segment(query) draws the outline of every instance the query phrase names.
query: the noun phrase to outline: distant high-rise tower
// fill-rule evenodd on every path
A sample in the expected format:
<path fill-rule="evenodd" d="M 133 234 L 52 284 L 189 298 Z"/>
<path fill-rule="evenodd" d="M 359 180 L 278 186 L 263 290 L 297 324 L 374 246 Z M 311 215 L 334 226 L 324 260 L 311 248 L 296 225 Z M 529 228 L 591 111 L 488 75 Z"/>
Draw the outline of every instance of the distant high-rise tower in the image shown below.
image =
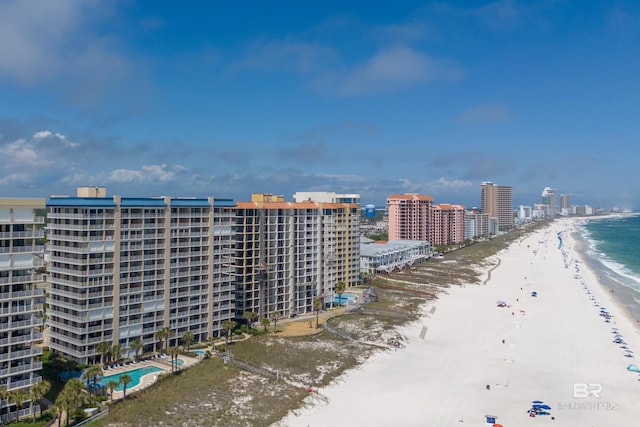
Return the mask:
<path fill-rule="evenodd" d="M 498 218 L 498 227 L 499 231 L 506 231 L 514 227 L 513 208 L 513 204 L 512 187 L 508 186 L 499 186 L 489 182 L 483 182 L 481 185 L 481 207 L 482 213 L 485 213 L 492 217 Z"/>
<path fill-rule="evenodd" d="M 542 193 L 542 204 L 547 205 L 548 207 L 548 215 L 553 218 L 557 212 L 557 197 L 556 190 L 546 186 Z"/>
<path fill-rule="evenodd" d="M 561 194 L 560 197 L 560 208 L 563 210 L 569 210 L 570 208 L 570 196 L 565 194 Z"/>

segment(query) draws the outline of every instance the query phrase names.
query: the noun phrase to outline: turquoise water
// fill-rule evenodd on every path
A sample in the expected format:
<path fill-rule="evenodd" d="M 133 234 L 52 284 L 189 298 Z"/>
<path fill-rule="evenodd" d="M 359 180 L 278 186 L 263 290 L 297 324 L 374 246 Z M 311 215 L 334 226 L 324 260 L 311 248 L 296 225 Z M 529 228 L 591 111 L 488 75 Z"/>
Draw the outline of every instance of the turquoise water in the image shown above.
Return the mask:
<path fill-rule="evenodd" d="M 185 363 L 183 359 L 178 359 L 173 362 L 173 363 L 177 365 L 183 365 Z"/>
<path fill-rule="evenodd" d="M 101 381 L 102 385 L 106 385 L 108 381 L 113 380 L 119 382 L 121 376 L 126 374 L 131 375 L 132 381 L 126 385 L 128 390 L 136 386 L 140 383 L 141 377 L 147 374 L 164 371 L 164 370 L 155 366 L 145 366 L 147 367 L 138 368 L 133 370 L 120 373 L 103 377 Z M 121 384 L 115 389 L 118 391 L 122 391 L 124 386 Z"/>
<path fill-rule="evenodd" d="M 197 349 L 195 350 L 190 350 L 194 353 L 201 355 L 205 355 L 206 353 L 206 351 L 205 350 Z"/>
<path fill-rule="evenodd" d="M 334 304 L 346 304 L 346 303 L 355 301 L 356 297 L 356 295 L 348 293 L 343 293 L 340 298 L 336 295 L 334 297 Z"/>
<path fill-rule="evenodd" d="M 586 253 L 590 266 L 596 270 L 605 283 L 613 289 L 616 295 L 631 311 L 635 318 L 640 319 L 640 215 L 636 214 L 589 221 L 581 227 L 583 235 L 589 244 Z"/>

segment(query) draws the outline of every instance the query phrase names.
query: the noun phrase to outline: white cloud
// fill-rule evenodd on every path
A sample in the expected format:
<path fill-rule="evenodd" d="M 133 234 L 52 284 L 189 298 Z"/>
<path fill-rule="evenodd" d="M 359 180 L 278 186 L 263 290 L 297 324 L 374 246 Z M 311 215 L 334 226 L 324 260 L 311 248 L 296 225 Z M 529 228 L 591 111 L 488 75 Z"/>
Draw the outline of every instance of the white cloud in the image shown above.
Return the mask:
<path fill-rule="evenodd" d="M 462 73 L 458 66 L 448 59 L 435 59 L 424 53 L 405 46 L 398 46 L 379 51 L 365 62 L 354 66 L 351 70 L 334 78 L 333 82 L 329 81 L 329 85 L 333 85 L 335 90 L 339 93 L 347 95 L 353 95 L 386 92 L 405 89 L 417 85 L 439 80 L 447 80 L 460 78 Z"/>
<path fill-rule="evenodd" d="M 149 183 L 165 183 L 173 181 L 179 173 L 186 171 L 186 170 L 183 166 L 179 165 L 170 168 L 165 164 L 160 165 L 143 165 L 140 170 L 124 169 L 118 169 L 114 170 L 108 174 L 108 179 L 115 182 L 126 183 L 126 182 Z"/>
<path fill-rule="evenodd" d="M 443 177 L 442 177 L 428 184 L 433 188 L 437 188 L 439 190 L 452 190 L 463 189 L 476 186 L 477 185 L 470 181 L 457 179 L 453 180 L 449 180 Z"/>
<path fill-rule="evenodd" d="M 3 161 L 0 167 L 0 171 L 15 170 L 26 167 L 49 167 L 54 166 L 58 168 L 63 168 L 71 163 L 71 152 L 80 145 L 69 140 L 63 135 L 46 130 L 34 133 L 30 139 L 20 139 L 2 144 L 0 144 L 0 154 L 2 154 Z"/>

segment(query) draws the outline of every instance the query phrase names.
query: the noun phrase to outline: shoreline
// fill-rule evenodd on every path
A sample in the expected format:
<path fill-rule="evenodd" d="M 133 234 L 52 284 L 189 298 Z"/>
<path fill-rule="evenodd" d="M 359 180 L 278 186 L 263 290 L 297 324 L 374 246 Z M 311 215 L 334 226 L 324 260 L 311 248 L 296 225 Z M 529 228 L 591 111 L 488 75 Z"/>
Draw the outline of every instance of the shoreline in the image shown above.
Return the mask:
<path fill-rule="evenodd" d="M 581 260 L 593 270 L 597 275 L 599 280 L 603 286 L 613 291 L 613 295 L 620 304 L 636 322 L 640 322 L 640 291 L 622 283 L 620 278 L 620 273 L 608 266 L 592 254 L 590 254 L 592 242 L 586 237 L 582 228 L 585 222 L 574 223 L 575 228 L 573 237 L 576 241 Z M 595 220 L 604 219 L 608 217 L 599 217 Z"/>
<path fill-rule="evenodd" d="M 626 371 L 626 366 L 637 360 L 623 357 L 624 352 L 611 342 L 611 325 L 604 322 L 591 296 L 607 307 L 620 331 L 633 349 L 640 351 L 640 335 L 637 324 L 619 300 L 598 279 L 598 274 L 585 262 L 576 237 L 571 231 L 578 223 L 575 219 L 562 219 L 517 241 L 495 255 L 501 259 L 487 284 L 452 288 L 438 300 L 425 306 L 422 319 L 401 329 L 410 342 L 403 350 L 375 355 L 359 368 L 347 372 L 335 383 L 318 391 L 323 401 L 314 397 L 307 399 L 307 406 L 292 412 L 275 426 L 319 426 L 332 424 L 403 425 L 459 425 L 460 421 L 484 426 L 484 415 L 496 415 L 503 425 L 522 425 L 530 417 L 525 413 L 533 400 L 544 400 L 552 409 L 543 422 L 554 416 L 554 425 L 634 425 L 635 403 L 640 397 L 640 385 L 637 375 Z M 575 384 L 597 384 L 603 388 L 602 399 L 576 398 Z M 588 410 L 603 404 L 614 406 L 616 410 Z M 568 231 L 563 237 L 563 248 L 558 248 L 557 232 Z M 510 307 L 496 308 L 496 300 L 505 300 Z M 419 331 L 423 326 L 428 328 L 425 339 L 419 339 Z M 577 274 L 589 289 L 588 295 L 577 279 Z M 430 316 L 425 309 L 437 306 L 437 311 Z M 534 289 L 539 297 L 529 296 Z"/>

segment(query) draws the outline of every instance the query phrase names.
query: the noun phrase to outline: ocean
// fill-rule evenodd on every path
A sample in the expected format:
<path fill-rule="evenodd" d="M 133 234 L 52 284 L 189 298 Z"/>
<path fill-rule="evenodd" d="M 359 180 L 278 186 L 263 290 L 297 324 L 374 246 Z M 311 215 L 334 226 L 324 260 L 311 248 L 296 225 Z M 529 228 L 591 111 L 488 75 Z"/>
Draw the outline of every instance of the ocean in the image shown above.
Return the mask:
<path fill-rule="evenodd" d="M 586 245 L 584 251 L 586 258 L 585 262 L 596 271 L 604 285 L 612 289 L 618 300 L 627 307 L 630 313 L 636 320 L 640 321 L 640 214 L 631 214 L 620 216 L 613 216 L 608 218 L 589 220 L 580 226 L 581 236 L 585 239 Z"/>

